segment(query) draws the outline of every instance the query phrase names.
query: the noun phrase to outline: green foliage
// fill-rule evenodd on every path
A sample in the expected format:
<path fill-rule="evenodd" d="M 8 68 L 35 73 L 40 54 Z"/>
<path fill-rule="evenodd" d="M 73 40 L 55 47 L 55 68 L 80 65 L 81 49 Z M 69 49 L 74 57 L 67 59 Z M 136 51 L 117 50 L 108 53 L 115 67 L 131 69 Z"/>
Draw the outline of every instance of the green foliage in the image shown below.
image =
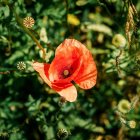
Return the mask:
<path fill-rule="evenodd" d="M 140 21 L 139 17 L 140 13 L 140 4 L 138 1 L 124 0 L 64 0 L 16 0 L 0 0 L 0 139 L 11 140 L 52 140 L 56 139 L 83 140 L 97 140 L 101 139 L 109 140 L 118 138 L 118 140 L 125 139 L 129 140 L 139 138 L 140 134 L 139 130 L 140 128 L 139 122 L 140 118 L 140 105 L 139 101 L 140 91 L 140 28 L 139 30 Z M 66 38 L 74 38 L 85 44 L 92 53 L 97 64 L 98 74 L 97 84 L 94 88 L 85 91 L 77 87 L 78 93 L 78 98 L 76 102 L 72 103 L 62 103 L 58 94 L 47 86 L 34 70 L 31 65 L 33 61 L 48 62 L 50 63 L 54 57 L 55 49 Z M 116 34 L 120 34 L 125 37 L 126 43 L 123 48 L 114 44 L 112 40 Z M 29 16 L 33 17 L 35 21 L 34 27 L 28 29 L 23 24 L 23 19 Z M 130 104 L 130 109 L 126 112 L 121 112 L 120 106 L 126 108 L 126 107 L 119 105 L 122 99 L 126 99 Z M 46 58 L 44 61 L 42 50 L 46 53 Z M 131 119 L 136 122 L 136 127 L 134 123 L 130 124 Z M 20 64 L 25 66 L 22 68 L 16 65 Z M 38 42 L 43 48 L 39 47 Z"/>

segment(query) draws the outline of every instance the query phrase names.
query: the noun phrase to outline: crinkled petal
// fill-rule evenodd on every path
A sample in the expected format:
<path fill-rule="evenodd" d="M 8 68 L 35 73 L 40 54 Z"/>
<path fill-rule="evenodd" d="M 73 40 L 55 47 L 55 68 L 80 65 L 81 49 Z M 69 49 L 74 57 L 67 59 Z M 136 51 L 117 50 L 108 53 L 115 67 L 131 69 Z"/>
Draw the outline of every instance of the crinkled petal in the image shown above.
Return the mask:
<path fill-rule="evenodd" d="M 80 73 L 74 80 L 81 88 L 85 89 L 89 89 L 93 87 L 96 83 L 97 75 L 97 71 L 96 66 L 94 62 L 91 54 L 89 53 L 91 52 L 87 52 L 87 54 L 83 56 L 83 62 L 81 68 L 79 72 Z"/>
<path fill-rule="evenodd" d="M 93 87 L 96 83 L 97 75 L 97 70 L 96 65 L 94 61 L 91 53 L 90 52 L 84 45 L 77 41 L 75 41 L 75 45 L 79 47 L 80 46 L 82 47 L 78 48 L 82 51 L 81 52 L 82 57 L 81 55 L 82 62 L 81 69 L 80 67 L 79 74 L 75 77 L 74 81 L 82 88 L 85 89 L 89 89 Z"/>
<path fill-rule="evenodd" d="M 77 98 L 77 91 L 75 87 L 75 85 L 74 87 L 71 83 L 71 86 L 68 87 L 61 90 L 62 91 L 57 91 L 60 95 L 60 96 L 64 97 L 67 101 L 72 102 L 74 102 Z"/>
<path fill-rule="evenodd" d="M 37 62 L 34 62 L 32 65 L 34 69 L 38 72 L 41 77 L 45 82 L 46 83 L 51 87 L 51 83 L 48 77 L 48 72 L 50 65 L 51 64 L 45 64 Z"/>
<path fill-rule="evenodd" d="M 92 73 L 90 74 L 85 75 L 77 80 L 74 81 L 78 84 L 78 86 L 84 89 L 89 89 L 93 87 L 96 83 L 97 75 L 97 71 L 92 71 L 94 72 L 90 72 Z"/>
<path fill-rule="evenodd" d="M 57 47 L 56 52 L 56 56 L 58 56 L 63 53 L 65 52 L 63 51 L 67 49 L 65 48 L 71 48 L 69 47 L 73 46 L 78 49 L 78 51 L 81 57 L 80 56 L 80 61 L 81 65 L 79 65 L 80 70 L 78 70 L 78 74 L 74 78 L 73 80 L 82 88 L 85 89 L 89 89 L 93 87 L 96 83 L 97 75 L 97 71 L 95 63 L 92 56 L 90 52 L 83 44 L 78 41 L 74 39 L 65 39 L 64 42 L 63 42 Z"/>

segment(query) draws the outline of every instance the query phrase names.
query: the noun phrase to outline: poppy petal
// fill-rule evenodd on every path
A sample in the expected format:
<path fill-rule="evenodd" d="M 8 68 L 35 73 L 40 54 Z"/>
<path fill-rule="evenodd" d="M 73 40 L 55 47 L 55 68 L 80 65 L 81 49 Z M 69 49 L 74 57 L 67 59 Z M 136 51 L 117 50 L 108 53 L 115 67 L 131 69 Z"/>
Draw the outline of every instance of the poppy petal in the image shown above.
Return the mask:
<path fill-rule="evenodd" d="M 32 65 L 34 69 L 38 72 L 41 77 L 45 82 L 46 83 L 51 87 L 51 83 L 48 78 L 48 70 L 50 66 L 50 64 L 45 64 L 37 62 L 34 62 Z"/>
<path fill-rule="evenodd" d="M 97 75 L 96 77 L 97 73 L 95 72 L 94 71 L 92 75 L 90 75 L 84 76 L 80 79 L 76 81 L 75 81 L 78 85 L 80 87 L 84 89 L 89 89 L 93 87 L 96 83 L 96 79 Z"/>
<path fill-rule="evenodd" d="M 68 55 L 68 51 L 69 53 L 71 49 L 72 51 L 72 48 L 77 48 L 78 53 L 79 52 L 85 50 L 83 49 L 87 50 L 87 49 L 82 43 L 77 40 L 73 39 L 65 39 L 57 48 L 55 52 L 55 56 L 62 54 L 64 54 Z"/>
<path fill-rule="evenodd" d="M 94 62 L 91 54 L 87 53 L 87 55 L 83 56 L 83 63 L 79 72 L 80 73 L 74 80 L 81 88 L 85 89 L 89 89 L 93 87 L 96 83 L 97 75 L 97 71 L 96 66 Z"/>
<path fill-rule="evenodd" d="M 76 100 L 77 96 L 77 91 L 75 87 L 75 85 L 74 87 L 71 83 L 71 86 L 63 89 L 60 91 L 57 92 L 68 101 L 70 102 L 74 102 Z"/>
<path fill-rule="evenodd" d="M 52 83 L 52 88 L 57 91 L 61 91 L 61 90 L 66 88 L 70 86 L 71 86 L 71 85 L 70 81 L 69 83 L 55 83 L 57 82 L 53 83 L 52 81 L 51 85 Z"/>

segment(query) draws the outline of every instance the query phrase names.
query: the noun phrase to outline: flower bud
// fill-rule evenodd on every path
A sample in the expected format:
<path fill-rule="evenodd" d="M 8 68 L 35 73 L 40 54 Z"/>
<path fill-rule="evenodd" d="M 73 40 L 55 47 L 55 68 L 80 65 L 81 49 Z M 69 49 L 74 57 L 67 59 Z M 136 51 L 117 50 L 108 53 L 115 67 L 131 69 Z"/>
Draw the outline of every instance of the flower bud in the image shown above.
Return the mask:
<path fill-rule="evenodd" d="M 58 138 L 63 139 L 64 139 L 68 138 L 69 134 L 69 132 L 67 130 L 63 129 L 59 129 L 57 134 Z"/>
<path fill-rule="evenodd" d="M 67 102 L 65 98 L 64 97 L 60 97 L 59 106 L 61 107 L 62 106 Z"/>

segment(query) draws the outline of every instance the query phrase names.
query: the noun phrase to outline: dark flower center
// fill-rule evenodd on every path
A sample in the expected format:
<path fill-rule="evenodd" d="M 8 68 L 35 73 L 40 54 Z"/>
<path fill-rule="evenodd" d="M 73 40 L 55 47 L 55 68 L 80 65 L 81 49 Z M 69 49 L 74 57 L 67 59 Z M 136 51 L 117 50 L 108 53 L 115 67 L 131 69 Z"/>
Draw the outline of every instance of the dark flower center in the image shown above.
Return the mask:
<path fill-rule="evenodd" d="M 68 76 L 69 74 L 69 70 L 64 70 L 63 72 L 64 76 Z"/>

